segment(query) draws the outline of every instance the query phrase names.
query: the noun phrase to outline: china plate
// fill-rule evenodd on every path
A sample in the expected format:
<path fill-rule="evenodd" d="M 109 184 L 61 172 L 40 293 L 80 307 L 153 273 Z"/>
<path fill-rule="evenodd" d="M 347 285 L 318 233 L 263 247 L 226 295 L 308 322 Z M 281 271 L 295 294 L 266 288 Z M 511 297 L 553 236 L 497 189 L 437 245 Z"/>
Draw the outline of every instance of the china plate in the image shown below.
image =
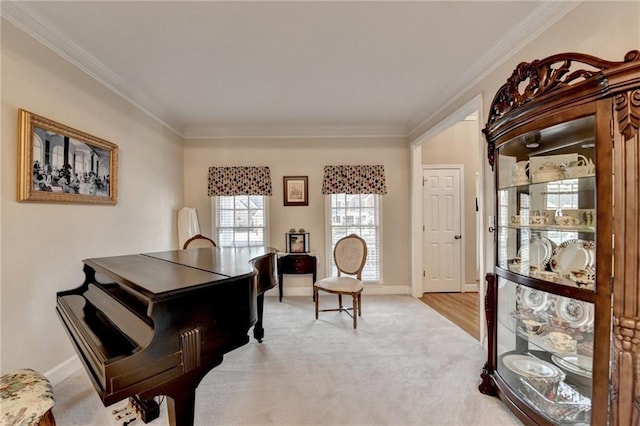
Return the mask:
<path fill-rule="evenodd" d="M 525 247 L 521 247 L 518 252 L 518 256 L 521 260 L 522 263 L 525 263 L 528 254 L 529 264 L 531 265 L 540 267 L 541 270 L 547 265 L 554 251 L 554 245 L 548 238 L 541 236 L 535 235 L 531 237 L 528 249 L 528 253 L 526 253 Z"/>
<path fill-rule="evenodd" d="M 593 266 L 595 260 L 594 249 L 594 242 L 576 239 L 572 239 L 561 243 L 555 250 L 550 260 L 550 266 L 553 272 L 557 272 L 563 275 L 568 273 L 571 269 L 585 269 Z"/>
<path fill-rule="evenodd" d="M 544 312 L 550 305 L 551 301 L 548 293 L 532 288 L 522 286 L 518 286 L 516 293 L 516 299 L 519 304 L 526 309 L 530 309 L 534 312 Z"/>
<path fill-rule="evenodd" d="M 556 315 L 569 323 L 572 328 L 587 328 L 593 325 L 594 319 L 594 310 L 592 304 L 577 300 L 559 296 L 556 301 L 555 308 Z"/>
<path fill-rule="evenodd" d="M 584 377 L 591 378 L 592 376 L 592 364 L 593 360 L 592 357 L 576 354 L 566 354 L 560 355 L 552 354 L 551 358 L 554 363 L 560 367 L 570 372 Z"/>
<path fill-rule="evenodd" d="M 546 378 L 552 378 L 563 375 L 562 371 L 554 365 L 545 361 L 523 355 L 507 355 L 503 357 L 503 364 L 510 370 L 517 374 L 525 377 Z"/>

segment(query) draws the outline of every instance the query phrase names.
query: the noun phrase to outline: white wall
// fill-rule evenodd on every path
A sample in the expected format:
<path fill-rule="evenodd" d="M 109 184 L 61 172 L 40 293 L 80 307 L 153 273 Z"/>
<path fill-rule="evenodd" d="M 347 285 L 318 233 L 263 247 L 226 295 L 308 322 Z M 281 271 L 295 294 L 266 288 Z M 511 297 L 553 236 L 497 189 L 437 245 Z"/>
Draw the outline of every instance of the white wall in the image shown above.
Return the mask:
<path fill-rule="evenodd" d="M 7 22 L 2 20 L 1 78 L 2 88 L 1 118 L 2 122 L 0 153 L 1 175 L 0 269 L 2 347 L 1 352 L 1 371 L 6 372 L 22 367 L 29 367 L 45 373 L 75 354 L 55 312 L 56 292 L 76 287 L 83 282 L 82 259 L 87 258 L 172 249 L 176 242 L 176 213 L 183 201 L 182 140 L 130 104 Z M 16 198 L 17 112 L 19 107 L 119 145 L 119 200 L 116 206 L 61 205 L 44 203 L 17 203 Z"/>
<path fill-rule="evenodd" d="M 332 164 L 381 164 L 385 166 L 388 194 L 383 196 L 383 272 L 384 286 L 368 286 L 364 293 L 381 291 L 408 294 L 410 282 L 409 209 L 409 149 L 405 139 L 307 139 L 232 140 L 185 140 L 184 166 L 185 174 L 185 205 L 197 208 L 202 233 L 209 235 L 211 231 L 211 216 L 210 199 L 207 195 L 207 175 L 209 166 L 270 166 L 274 191 L 269 203 L 271 245 L 285 252 L 285 234 L 291 227 L 304 228 L 310 232 L 310 249 L 320 257 L 319 277 L 325 277 L 326 258 L 324 250 L 325 244 L 325 197 L 321 192 L 324 166 Z M 309 206 L 283 207 L 283 176 L 309 176 Z M 293 287 L 305 287 L 311 296 L 311 281 L 285 278 L 285 293 L 300 294 Z"/>

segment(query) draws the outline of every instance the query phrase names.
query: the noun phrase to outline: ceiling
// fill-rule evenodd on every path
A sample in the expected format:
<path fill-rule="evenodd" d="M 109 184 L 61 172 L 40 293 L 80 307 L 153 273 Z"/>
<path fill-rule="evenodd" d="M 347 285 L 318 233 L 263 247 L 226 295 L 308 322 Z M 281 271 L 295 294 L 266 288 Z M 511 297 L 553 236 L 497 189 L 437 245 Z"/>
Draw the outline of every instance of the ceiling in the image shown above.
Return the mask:
<path fill-rule="evenodd" d="M 173 1 L 40 1 L 2 1 L 2 16 L 24 30 L 177 133 L 188 138 L 319 136 L 409 136 L 445 105 L 576 5 L 572 2 L 522 1 L 381 1 L 259 2 Z"/>

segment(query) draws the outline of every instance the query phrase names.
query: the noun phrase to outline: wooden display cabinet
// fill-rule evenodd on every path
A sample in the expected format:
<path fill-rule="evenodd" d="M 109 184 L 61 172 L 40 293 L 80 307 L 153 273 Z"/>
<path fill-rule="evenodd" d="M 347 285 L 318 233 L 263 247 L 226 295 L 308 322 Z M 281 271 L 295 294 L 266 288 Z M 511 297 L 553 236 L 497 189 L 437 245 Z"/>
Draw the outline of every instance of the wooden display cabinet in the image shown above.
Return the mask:
<path fill-rule="evenodd" d="M 488 359 L 482 374 L 481 392 L 499 396 L 525 424 L 555 424 L 630 425 L 639 422 L 640 373 L 640 177 L 640 51 L 630 51 L 621 62 L 611 62 L 580 54 L 561 54 L 519 65 L 494 98 L 484 132 L 488 142 L 488 159 L 495 176 L 495 267 L 487 276 L 486 308 L 489 340 Z"/>

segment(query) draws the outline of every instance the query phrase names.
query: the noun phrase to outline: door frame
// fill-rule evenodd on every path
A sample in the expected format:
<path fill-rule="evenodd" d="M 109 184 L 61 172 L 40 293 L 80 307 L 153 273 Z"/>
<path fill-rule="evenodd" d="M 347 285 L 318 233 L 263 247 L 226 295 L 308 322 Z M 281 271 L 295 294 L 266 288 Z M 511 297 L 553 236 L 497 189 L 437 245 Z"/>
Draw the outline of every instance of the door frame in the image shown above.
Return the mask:
<path fill-rule="evenodd" d="M 488 164 L 484 159 L 486 150 L 482 133 L 482 123 L 484 123 L 483 100 L 482 94 L 479 94 L 435 125 L 412 140 L 410 144 L 411 194 L 411 295 L 417 298 L 421 297 L 422 283 L 422 252 L 423 238 L 421 230 L 422 218 L 422 188 L 421 184 L 422 176 L 422 144 L 453 125 L 473 113 L 477 113 L 479 154 L 478 162 L 479 180 L 482 185 L 478 195 L 479 225 L 480 242 L 477 248 L 479 257 L 481 261 L 479 267 L 480 279 L 478 285 L 479 298 L 480 344 L 484 345 L 487 336 L 486 323 L 485 303 L 484 296 L 486 291 L 485 274 L 492 262 L 491 247 L 487 247 L 487 243 L 492 243 L 492 235 L 487 227 L 489 210 L 487 208 L 491 201 L 491 196 L 485 200 L 486 194 L 492 194 L 492 177 Z"/>
<path fill-rule="evenodd" d="M 465 195 L 464 168 L 464 164 L 424 164 L 422 167 L 422 175 L 423 177 L 426 170 L 440 170 L 453 169 L 458 170 L 459 176 L 458 186 L 460 211 L 459 216 L 460 223 L 459 224 L 460 235 L 462 235 L 462 239 L 460 249 L 460 264 L 458 265 L 460 268 L 460 285 L 458 291 L 463 292 L 465 291 L 466 283 L 466 260 L 465 251 L 462 245 L 462 241 L 466 238 L 464 217 L 465 207 L 464 199 Z M 421 206 L 423 219 L 422 223 L 423 227 L 423 248 L 424 246 L 424 217 L 425 213 L 424 206 L 424 187 L 423 189 L 422 202 Z M 424 293 L 424 275 L 421 286 L 422 292 L 420 296 Z M 422 263 L 423 274 L 425 270 L 425 265 Z"/>

